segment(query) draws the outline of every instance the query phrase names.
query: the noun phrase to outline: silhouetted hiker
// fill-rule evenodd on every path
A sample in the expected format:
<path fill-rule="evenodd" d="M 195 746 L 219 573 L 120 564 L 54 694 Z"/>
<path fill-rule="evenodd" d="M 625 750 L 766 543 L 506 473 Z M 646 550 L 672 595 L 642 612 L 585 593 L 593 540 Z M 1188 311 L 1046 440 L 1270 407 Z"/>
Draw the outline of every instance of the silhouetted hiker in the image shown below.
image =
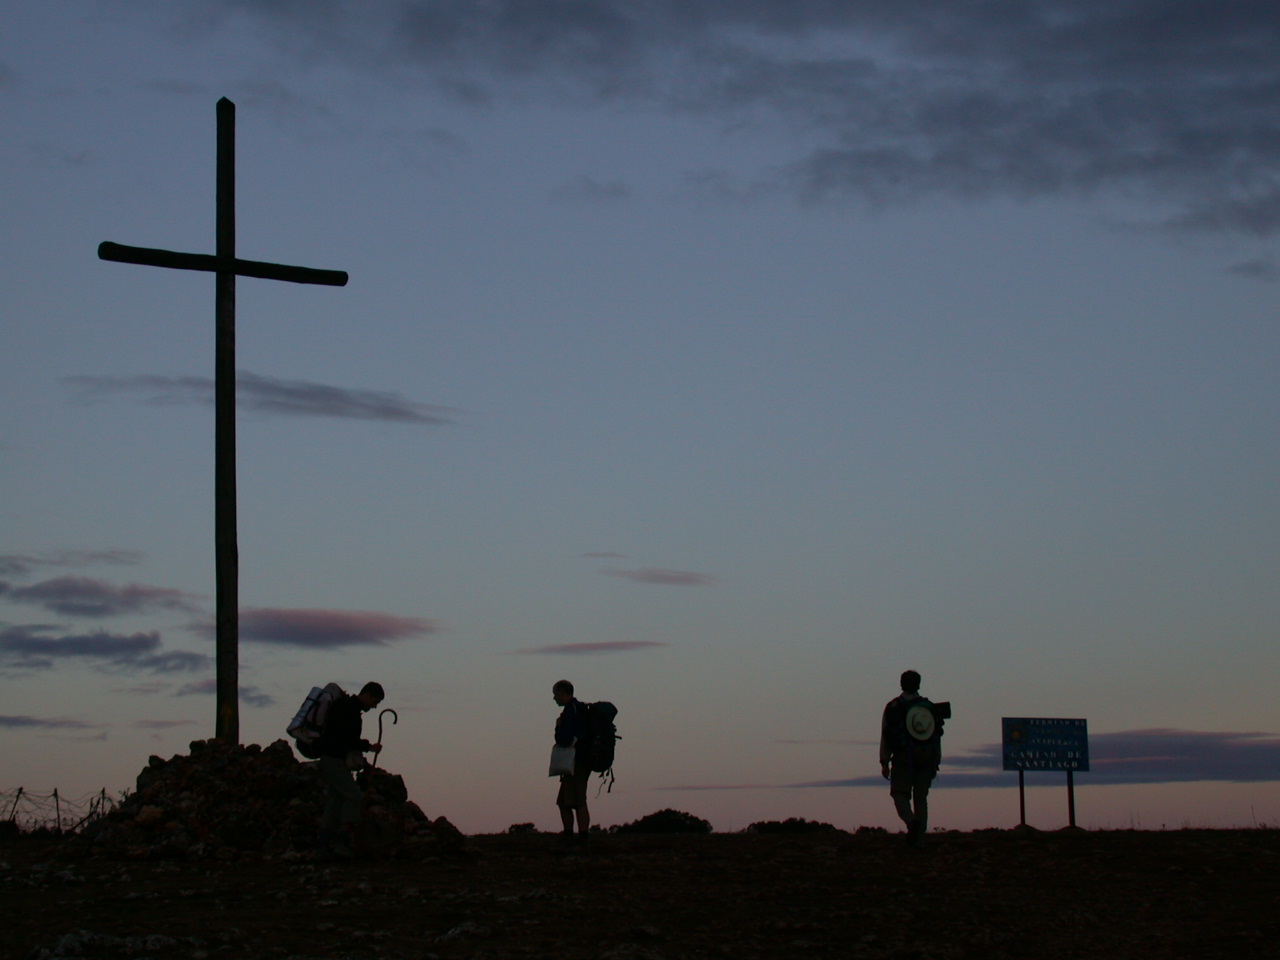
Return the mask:
<path fill-rule="evenodd" d="M 556 803 L 559 808 L 563 827 L 562 840 L 568 849 L 586 850 L 590 825 L 590 817 L 587 802 L 587 785 L 592 771 L 586 751 L 576 749 L 577 744 L 585 745 L 588 731 L 585 706 L 574 697 L 574 685 L 566 680 L 559 680 L 553 686 L 553 699 L 563 709 L 555 724 L 555 742 L 558 747 L 575 747 L 573 772 L 561 774 Z M 574 831 L 575 817 L 578 831 L 575 839 Z"/>
<path fill-rule="evenodd" d="M 886 705 L 883 713 L 879 755 L 882 775 L 890 782 L 890 793 L 898 814 L 907 827 L 908 842 L 914 847 L 922 846 L 928 825 L 928 794 L 939 767 L 941 757 L 940 742 L 943 720 L 950 716 L 950 703 L 934 704 L 919 694 L 921 679 L 919 672 L 907 670 L 900 677 L 902 693 Z"/>
<path fill-rule="evenodd" d="M 361 818 L 363 802 L 362 792 L 353 779 L 353 772 L 367 766 L 363 754 L 371 751 L 377 754 L 381 748 L 362 738 L 362 713 L 377 707 L 385 696 L 383 687 L 374 681 L 364 685 L 359 694 L 342 696 L 330 705 L 324 720 L 323 731 L 315 743 L 320 754 L 319 768 L 326 787 L 326 804 L 322 822 L 317 854 L 321 858 L 348 857 L 352 854 L 356 830 Z"/>

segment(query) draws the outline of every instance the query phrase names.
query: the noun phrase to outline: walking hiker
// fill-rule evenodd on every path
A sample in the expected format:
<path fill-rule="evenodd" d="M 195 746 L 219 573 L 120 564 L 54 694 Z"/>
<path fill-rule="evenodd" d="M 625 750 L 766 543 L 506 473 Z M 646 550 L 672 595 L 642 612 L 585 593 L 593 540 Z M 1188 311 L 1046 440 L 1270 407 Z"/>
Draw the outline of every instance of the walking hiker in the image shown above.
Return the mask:
<path fill-rule="evenodd" d="M 908 842 L 914 847 L 922 847 L 928 826 L 928 793 L 939 768 L 941 756 L 940 740 L 944 720 L 950 716 L 950 703 L 934 704 L 919 694 L 921 676 L 914 669 L 901 674 L 900 682 L 902 693 L 886 705 L 883 712 L 879 756 L 882 776 L 890 782 L 890 791 L 897 813 L 907 827 Z"/>
<path fill-rule="evenodd" d="M 333 701 L 327 710 L 322 731 L 315 744 L 319 754 L 319 768 L 326 787 L 326 801 L 317 853 L 320 858 L 348 857 L 352 854 L 356 830 L 361 818 L 363 802 L 362 791 L 354 781 L 353 772 L 364 768 L 367 762 L 362 755 L 369 751 L 377 755 L 382 747 L 362 738 L 362 714 L 377 707 L 385 696 L 383 687 L 375 682 L 369 682 L 355 695 L 345 695 Z"/>
<path fill-rule="evenodd" d="M 553 700 L 563 709 L 555 724 L 554 738 L 557 748 L 574 748 L 572 773 L 561 773 L 556 802 L 560 812 L 562 823 L 562 842 L 570 849 L 586 850 L 590 826 L 590 816 L 587 803 L 587 785 L 592 771 L 587 750 L 587 719 L 585 706 L 574 697 L 574 685 L 567 680 L 559 680 L 553 686 Z M 574 832 L 575 819 L 577 827 L 576 838 Z"/>

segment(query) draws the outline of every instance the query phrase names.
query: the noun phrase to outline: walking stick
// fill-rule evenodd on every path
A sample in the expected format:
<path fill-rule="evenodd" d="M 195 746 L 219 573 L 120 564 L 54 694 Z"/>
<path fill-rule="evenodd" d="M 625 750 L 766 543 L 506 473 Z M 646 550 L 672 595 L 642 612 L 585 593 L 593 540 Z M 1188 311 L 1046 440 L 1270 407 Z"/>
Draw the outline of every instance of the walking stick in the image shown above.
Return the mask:
<path fill-rule="evenodd" d="M 379 730 L 376 746 L 381 747 L 383 732 L 383 716 L 389 712 L 393 718 L 393 725 L 398 724 L 398 715 L 394 709 L 386 708 L 381 711 L 378 716 Z M 375 759 L 371 769 L 376 769 L 378 757 L 380 756 L 380 751 L 375 751 Z"/>

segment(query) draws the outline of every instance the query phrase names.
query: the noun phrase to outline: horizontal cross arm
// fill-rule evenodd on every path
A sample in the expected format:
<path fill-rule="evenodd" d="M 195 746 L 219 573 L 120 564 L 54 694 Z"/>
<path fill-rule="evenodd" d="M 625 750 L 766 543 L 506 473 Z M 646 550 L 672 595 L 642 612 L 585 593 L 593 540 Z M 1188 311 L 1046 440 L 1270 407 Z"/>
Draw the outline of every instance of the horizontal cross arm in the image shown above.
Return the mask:
<path fill-rule="evenodd" d="M 223 261 L 212 255 L 184 253 L 152 248 L 144 248 L 108 242 L 100 243 L 98 250 L 99 259 L 111 261 L 208 272 L 224 272 Z M 344 271 L 326 270 L 234 258 L 231 263 L 234 275 L 301 283 L 337 286 L 345 286 L 349 275 Z"/>

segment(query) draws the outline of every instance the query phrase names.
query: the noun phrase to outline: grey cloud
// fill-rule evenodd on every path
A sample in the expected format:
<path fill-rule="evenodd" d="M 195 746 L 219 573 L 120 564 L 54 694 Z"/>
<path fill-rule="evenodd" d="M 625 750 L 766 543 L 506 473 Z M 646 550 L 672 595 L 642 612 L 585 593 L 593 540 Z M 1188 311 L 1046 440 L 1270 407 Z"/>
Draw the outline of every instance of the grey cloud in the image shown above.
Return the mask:
<path fill-rule="evenodd" d="M 630 569 L 607 568 L 601 571 L 608 575 L 644 584 L 686 586 L 703 586 L 712 585 L 718 582 L 716 578 L 707 574 L 658 568 Z"/>
<path fill-rule="evenodd" d="M 438 628 L 432 620 L 415 617 L 406 617 L 377 612 L 308 609 L 248 608 L 240 612 L 240 638 L 246 641 L 318 649 L 334 649 L 351 646 L 380 646 L 403 640 L 434 635 Z M 210 632 L 210 625 L 203 625 L 206 633 Z"/>
<path fill-rule="evenodd" d="M 52 719 L 38 718 L 21 715 L 0 715 L 0 728 L 13 729 L 88 729 L 95 726 L 84 721 L 68 719 Z"/>
<path fill-rule="evenodd" d="M 877 745 L 878 741 L 854 739 L 781 739 L 775 742 L 779 744 L 801 746 L 828 746 L 832 745 L 841 746 L 855 745 L 860 746 L 872 746 Z"/>
<path fill-rule="evenodd" d="M 28 576 L 32 569 L 43 566 L 62 567 L 76 567 L 87 566 L 101 563 L 126 565 L 137 564 L 143 557 L 142 553 L 122 550 L 108 550 L 104 551 L 59 551 L 47 554 L 18 554 L 0 555 L 0 576 Z"/>
<path fill-rule="evenodd" d="M 1241 276 L 1266 282 L 1273 282 L 1280 281 L 1280 266 L 1274 261 L 1259 259 L 1252 259 L 1234 265 L 1228 268 L 1228 272 Z"/>
<path fill-rule="evenodd" d="M 277 379 L 241 371 L 237 375 L 237 406 L 259 414 L 384 421 L 429 425 L 449 424 L 446 409 L 408 401 L 397 393 L 347 389 L 305 381 Z M 131 377 L 112 377 L 83 375 L 64 378 L 63 382 L 75 390 L 82 401 L 93 401 L 109 395 L 122 394 L 134 396 L 144 403 L 154 405 L 213 405 L 215 385 L 210 377 L 169 377 L 146 375 Z"/>
<path fill-rule="evenodd" d="M 276 699 L 253 685 L 239 685 L 239 700 L 251 706 L 260 707 L 272 706 L 277 703 Z M 213 677 L 185 684 L 174 693 L 173 697 L 183 697 L 192 695 L 209 696 L 216 694 L 217 682 Z"/>
<path fill-rule="evenodd" d="M 249 686 L 240 688 L 240 700 L 250 706 L 262 708 L 273 706 L 277 703 L 277 699 L 263 692 L 258 688 L 254 686 Z"/>
<path fill-rule="evenodd" d="M 1076 774 L 1080 782 L 1096 785 L 1143 784 L 1206 781 L 1269 782 L 1280 780 L 1280 737 L 1262 732 L 1207 732 L 1162 728 L 1089 735 L 1090 770 Z M 964 755 L 944 756 L 941 785 L 951 788 L 976 787 L 1006 787 L 1016 782 L 1016 772 L 1002 770 L 1002 747 L 996 742 Z M 884 781 L 877 774 L 863 777 L 790 784 L 795 787 L 852 786 L 882 786 Z M 1030 773 L 1026 782 L 1030 785 L 1053 782 L 1066 776 L 1061 773 Z"/>
<path fill-rule="evenodd" d="M 137 670 L 163 674 L 204 669 L 212 662 L 208 656 L 184 651 L 162 652 L 159 635 L 155 633 L 136 633 L 128 636 L 111 634 L 103 631 L 77 635 L 47 636 L 52 628 L 45 626 L 17 626 L 0 630 L 0 666 L 11 669 L 28 670 L 47 670 L 62 661 L 83 661 L 105 670 Z"/>
<path fill-rule="evenodd" d="M 669 646 L 666 642 L 650 641 L 607 641 L 603 642 L 591 642 L 556 644 L 535 647 L 514 651 L 523 654 L 584 655 L 590 655 L 627 652 Z"/>
<path fill-rule="evenodd" d="M 161 680 L 154 680 L 122 688 L 116 688 L 113 692 L 130 694 L 140 696 L 149 696 L 159 694 L 171 688 L 171 683 Z"/>
<path fill-rule="evenodd" d="M 66 576 L 7 591 L 9 599 L 18 602 L 36 604 L 52 612 L 65 616 L 100 617 L 157 610 L 198 612 L 200 607 L 187 595 L 176 589 L 133 584 L 118 586 L 99 580 L 77 576 Z"/>
<path fill-rule="evenodd" d="M 386 131 L 379 135 L 378 139 L 402 159 L 411 165 L 432 173 L 453 168 L 469 151 L 464 142 L 446 131 L 434 128 L 416 128 L 418 129 Z"/>
<path fill-rule="evenodd" d="M 1280 5 L 1207 0 L 1027 0 L 1021 3 L 920 1 L 909 4 L 819 0 L 672 0 L 527 3 L 523 0 L 471 4 L 418 0 L 381 4 L 247 5 L 228 2 L 227 10 L 254 17 L 286 47 L 363 73 L 399 79 L 415 74 L 447 95 L 475 104 L 542 96 L 580 103 L 622 104 L 691 114 L 723 128 L 770 128 L 794 144 L 791 160 L 757 178 L 812 200 L 851 198 L 872 203 L 918 202 L 933 197 L 1056 197 L 1145 200 L 1168 228 L 1273 237 L 1280 228 L 1276 208 L 1280 194 L 1280 132 L 1275 119 L 1280 100 Z"/>
<path fill-rule="evenodd" d="M 192 695 L 214 695 L 216 692 L 216 678 L 210 677 L 205 679 L 188 683 L 179 688 L 172 696 L 181 697 Z"/>
<path fill-rule="evenodd" d="M 779 789 L 779 785 L 762 783 L 752 784 L 696 784 L 664 786 L 652 788 L 663 791 L 685 791 L 689 792 L 708 791 L 770 790 Z"/>
<path fill-rule="evenodd" d="M 595 203 L 625 200 L 630 196 L 630 191 L 626 184 L 617 180 L 602 182 L 585 175 L 580 175 L 555 188 L 551 194 L 552 199 L 566 202 Z"/>

